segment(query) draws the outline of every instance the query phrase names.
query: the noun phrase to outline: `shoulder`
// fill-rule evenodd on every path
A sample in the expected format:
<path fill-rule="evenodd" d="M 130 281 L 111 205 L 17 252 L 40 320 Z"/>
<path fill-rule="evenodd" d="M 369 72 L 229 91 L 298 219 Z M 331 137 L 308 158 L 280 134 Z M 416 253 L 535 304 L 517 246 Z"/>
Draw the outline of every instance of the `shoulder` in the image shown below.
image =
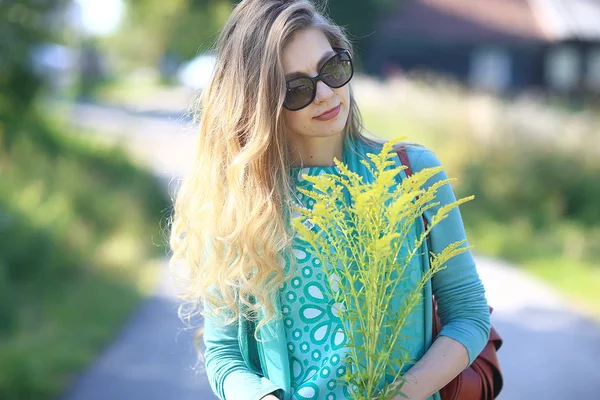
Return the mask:
<path fill-rule="evenodd" d="M 394 145 L 394 150 L 398 151 L 401 147 L 405 147 L 411 168 L 414 172 L 419 171 L 425 168 L 441 166 L 441 162 L 432 150 L 421 144 L 413 142 L 400 142 Z M 379 139 L 370 139 L 372 144 L 373 150 L 377 152 L 381 151 L 382 147 L 387 141 Z"/>
<path fill-rule="evenodd" d="M 442 165 L 441 162 L 432 150 L 421 144 L 410 142 L 402 142 L 395 145 L 393 149 L 397 150 L 401 147 L 405 148 L 411 168 L 415 173 L 425 168 L 437 167 Z"/>

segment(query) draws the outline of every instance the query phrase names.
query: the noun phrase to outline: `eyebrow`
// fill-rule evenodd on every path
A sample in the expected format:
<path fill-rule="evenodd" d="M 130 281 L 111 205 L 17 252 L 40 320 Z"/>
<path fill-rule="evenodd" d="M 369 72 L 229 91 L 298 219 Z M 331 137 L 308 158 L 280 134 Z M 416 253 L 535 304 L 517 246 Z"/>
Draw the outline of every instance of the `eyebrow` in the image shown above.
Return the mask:
<path fill-rule="evenodd" d="M 321 68 L 324 63 L 331 57 L 337 53 L 333 50 L 330 50 L 322 56 L 317 65 L 317 72 Z M 300 71 L 295 71 L 297 72 L 292 72 L 285 75 L 285 77 L 286 81 L 295 78 L 302 76 L 306 76 L 306 74 Z"/>

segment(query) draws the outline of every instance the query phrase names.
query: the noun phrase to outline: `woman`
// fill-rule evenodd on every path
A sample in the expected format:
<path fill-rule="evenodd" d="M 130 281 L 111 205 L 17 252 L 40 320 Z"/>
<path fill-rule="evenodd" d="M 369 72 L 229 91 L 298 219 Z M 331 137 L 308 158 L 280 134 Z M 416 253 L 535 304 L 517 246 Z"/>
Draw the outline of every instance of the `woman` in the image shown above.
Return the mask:
<path fill-rule="evenodd" d="M 382 145 L 363 136 L 360 115 L 349 85 L 353 72 L 350 44 L 342 31 L 304 0 L 244 0 L 235 8 L 218 39 L 216 70 L 201 98 L 201 113 L 197 160 L 178 193 L 171 235 L 172 263 L 186 266 L 188 288 L 184 296 L 194 306 L 203 306 L 206 371 L 213 391 L 220 399 L 346 399 L 349 393 L 338 378 L 344 374 L 343 354 L 345 339 L 337 317 L 331 308 L 333 304 L 323 286 L 326 278 L 304 243 L 295 235 L 290 223 L 290 203 L 311 207 L 296 189 L 309 187 L 302 174 L 337 173 L 332 159 L 340 159 L 367 181 L 372 178 L 359 161 L 368 153 L 379 153 Z M 436 392 L 474 361 L 489 337 L 490 321 L 484 290 L 469 251 L 448 262 L 447 269 L 436 274 L 425 290 L 423 303 L 415 312 L 417 322 L 408 328 L 409 342 L 404 345 L 416 362 L 406 370 L 404 392 L 411 399 L 440 399 Z M 430 233 L 431 251 L 438 252 L 449 244 L 466 238 L 460 214 L 457 208 Z M 424 147 L 408 146 L 408 155 L 413 171 L 440 165 L 436 157 Z M 431 338 L 431 291 L 436 295 L 444 328 L 437 338 Z M 451 186 L 445 184 L 437 194 L 442 206 L 455 200 Z M 427 257 L 415 258 L 415 279 L 426 267 Z M 416 236 L 424 228 L 420 219 L 411 233 Z M 427 185 L 447 177 L 442 172 Z M 424 216 L 431 217 L 438 208 L 432 208 Z"/>

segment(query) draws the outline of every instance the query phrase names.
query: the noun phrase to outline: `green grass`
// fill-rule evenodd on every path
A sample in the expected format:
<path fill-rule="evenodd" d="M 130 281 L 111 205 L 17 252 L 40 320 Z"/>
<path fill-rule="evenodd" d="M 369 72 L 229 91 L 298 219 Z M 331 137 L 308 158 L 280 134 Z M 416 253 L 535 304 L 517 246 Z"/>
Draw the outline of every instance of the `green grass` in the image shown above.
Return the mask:
<path fill-rule="evenodd" d="M 3 239 L 0 243 L 0 399 L 47 399 L 64 391 L 74 376 L 89 364 L 98 353 L 117 333 L 132 311 L 153 287 L 157 277 L 159 257 L 164 256 L 165 248 L 160 224 L 169 207 L 167 194 L 150 173 L 131 163 L 124 152 L 71 133 L 67 127 L 45 117 L 6 127 L 0 136 L 0 229 Z"/>
<path fill-rule="evenodd" d="M 150 72 L 146 75 L 127 78 L 115 79 L 104 83 L 95 88 L 94 95 L 99 102 L 115 103 L 136 104 L 144 101 L 148 98 L 155 96 L 162 90 L 169 86 L 160 82 L 158 76 Z"/>
<path fill-rule="evenodd" d="M 578 237 L 584 230 L 575 228 L 565 229 L 569 225 L 565 222 L 559 229 L 542 234 L 534 232 L 526 221 L 507 221 L 502 224 L 495 222 L 479 222 L 466 223 L 467 234 L 477 253 L 502 258 L 513 263 L 526 271 L 548 283 L 560 292 L 577 307 L 592 317 L 600 320 L 600 268 L 592 261 L 584 260 L 584 250 L 573 245 L 569 247 L 569 242 L 580 244 L 584 242 Z M 462 210 L 463 216 L 469 214 L 469 203 Z"/>
<path fill-rule="evenodd" d="M 0 380 L 0 390 L 4 399 L 41 399 L 51 397 L 65 390 L 75 375 L 90 363 L 97 354 L 115 335 L 123 325 L 133 309 L 143 297 L 144 291 L 137 287 L 137 276 L 95 271 L 84 277 L 79 277 L 71 282 L 59 284 L 48 293 L 39 295 L 39 299 L 20 299 L 21 307 L 19 311 L 17 329 L 0 347 L 0 370 L 2 374 Z M 138 274 L 154 274 L 147 265 L 141 269 Z"/>
<path fill-rule="evenodd" d="M 525 262 L 523 266 L 526 270 L 550 283 L 568 297 L 575 304 L 587 313 L 596 319 L 600 319 L 600 269 L 596 266 L 590 263 L 576 262 L 566 259 L 546 259 L 540 258 Z"/>

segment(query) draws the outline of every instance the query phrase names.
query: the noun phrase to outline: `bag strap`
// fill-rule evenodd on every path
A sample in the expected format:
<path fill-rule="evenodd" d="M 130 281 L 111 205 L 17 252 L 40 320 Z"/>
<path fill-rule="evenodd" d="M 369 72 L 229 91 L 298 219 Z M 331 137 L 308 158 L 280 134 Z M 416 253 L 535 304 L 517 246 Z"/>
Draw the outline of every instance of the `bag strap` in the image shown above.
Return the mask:
<path fill-rule="evenodd" d="M 413 174 L 409 161 L 405 146 L 401 145 L 396 151 L 399 158 L 402 164 L 402 165 L 406 167 L 405 172 L 407 176 L 408 177 L 409 177 Z M 427 230 L 428 226 L 428 222 L 424 215 L 422 215 L 422 216 L 424 223 L 425 230 Z M 415 199 L 419 199 L 417 195 Z"/>
<path fill-rule="evenodd" d="M 410 164 L 405 145 L 403 144 L 396 148 L 396 152 L 400 160 L 402 165 L 406 167 L 405 171 L 407 178 L 414 174 L 410 165 Z M 441 330 L 441 323 L 437 314 L 437 302 L 434 295 L 432 296 L 433 318 L 433 323 L 432 327 L 434 338 Z M 427 219 L 424 214 L 421 214 L 424 224 L 424 230 L 426 231 L 428 228 L 428 223 Z M 427 237 L 427 244 L 430 249 L 429 237 Z M 420 198 L 417 195 L 415 198 L 416 199 Z"/>
<path fill-rule="evenodd" d="M 496 352 L 503 345 L 503 339 L 492 325 L 490 332 L 490 336 L 488 342 L 483 350 L 471 366 L 479 375 L 487 377 L 479 380 L 482 384 L 493 385 L 483 391 L 489 392 L 486 398 L 496 398 L 500 392 L 503 386 L 503 378 Z M 442 325 L 437 312 L 437 302 L 434 295 L 432 297 L 432 333 L 434 338 L 441 332 Z M 402 164 L 406 167 L 405 172 L 408 178 L 413 174 L 409 161 L 405 146 L 401 145 L 396 150 L 398 156 Z M 449 391 L 444 398 L 456 398 L 457 385 L 447 385 Z M 425 229 L 426 231 L 429 223 L 422 213 Z M 494 309 L 489 306 L 490 315 Z M 458 382 L 455 378 L 451 383 Z"/>

